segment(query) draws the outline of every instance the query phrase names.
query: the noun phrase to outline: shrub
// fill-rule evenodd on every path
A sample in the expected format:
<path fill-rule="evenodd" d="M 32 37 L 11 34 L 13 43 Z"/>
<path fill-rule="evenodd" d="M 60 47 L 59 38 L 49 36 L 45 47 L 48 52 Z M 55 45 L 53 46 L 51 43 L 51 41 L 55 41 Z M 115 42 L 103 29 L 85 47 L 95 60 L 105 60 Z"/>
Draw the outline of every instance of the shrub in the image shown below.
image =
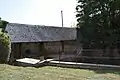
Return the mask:
<path fill-rule="evenodd" d="M 0 63 L 5 63 L 10 60 L 9 59 L 9 58 L 11 50 L 11 44 L 9 36 L 7 34 L 0 31 Z"/>

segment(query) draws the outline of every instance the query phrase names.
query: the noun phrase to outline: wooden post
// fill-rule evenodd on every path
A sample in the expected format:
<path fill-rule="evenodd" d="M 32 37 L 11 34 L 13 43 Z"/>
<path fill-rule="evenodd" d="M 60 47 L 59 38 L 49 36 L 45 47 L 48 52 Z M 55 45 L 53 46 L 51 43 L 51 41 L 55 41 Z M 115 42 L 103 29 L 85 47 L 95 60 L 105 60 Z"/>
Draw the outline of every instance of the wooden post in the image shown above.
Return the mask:
<path fill-rule="evenodd" d="M 60 54 L 61 50 L 59 48 L 59 64 L 60 62 Z"/>
<path fill-rule="evenodd" d="M 44 46 L 44 42 L 40 42 L 39 44 L 40 56 L 43 56 L 43 54 L 46 55 L 44 49 L 45 51 Z"/>
<path fill-rule="evenodd" d="M 63 23 L 63 11 L 61 9 L 61 16 L 62 24 L 62 28 L 64 26 Z M 64 43 L 65 42 L 61 41 L 62 49 L 62 55 L 64 52 Z"/>
<path fill-rule="evenodd" d="M 63 11 L 61 9 L 61 14 L 62 26 L 63 28 Z"/>
<path fill-rule="evenodd" d="M 64 53 L 64 41 L 61 41 L 62 47 L 62 53 Z"/>
<path fill-rule="evenodd" d="M 22 58 L 22 54 L 21 51 L 22 53 L 21 49 L 22 43 L 19 43 L 19 50 L 20 58 Z"/>

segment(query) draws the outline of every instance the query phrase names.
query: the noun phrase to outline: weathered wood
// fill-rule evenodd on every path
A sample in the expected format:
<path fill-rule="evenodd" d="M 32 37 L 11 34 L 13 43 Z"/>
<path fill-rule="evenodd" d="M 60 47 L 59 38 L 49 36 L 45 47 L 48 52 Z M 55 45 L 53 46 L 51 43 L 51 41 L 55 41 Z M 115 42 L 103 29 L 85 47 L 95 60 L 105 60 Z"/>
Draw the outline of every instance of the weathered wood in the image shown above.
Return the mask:
<path fill-rule="evenodd" d="M 95 64 L 85 63 L 81 63 L 69 62 L 55 61 L 51 61 L 50 60 L 49 65 L 57 66 L 66 67 L 79 68 L 109 68 L 120 69 L 120 66 L 114 65 L 109 65 L 99 64 Z"/>
<path fill-rule="evenodd" d="M 44 66 L 45 62 L 47 64 L 49 62 L 53 60 L 53 59 L 40 60 L 38 59 L 28 58 L 24 58 L 22 59 L 17 59 L 16 62 L 17 62 L 16 65 L 23 66 L 32 66 L 37 67 Z"/>
<path fill-rule="evenodd" d="M 19 43 L 19 48 L 20 58 L 22 58 L 22 54 L 21 49 L 22 43 Z"/>
<path fill-rule="evenodd" d="M 17 59 L 16 61 L 18 62 L 30 64 L 36 64 L 41 61 L 37 59 L 28 58 L 24 58 L 22 59 Z"/>
<path fill-rule="evenodd" d="M 120 59 L 120 57 L 95 57 L 83 56 L 76 56 L 76 58 L 80 58 L 91 59 Z"/>

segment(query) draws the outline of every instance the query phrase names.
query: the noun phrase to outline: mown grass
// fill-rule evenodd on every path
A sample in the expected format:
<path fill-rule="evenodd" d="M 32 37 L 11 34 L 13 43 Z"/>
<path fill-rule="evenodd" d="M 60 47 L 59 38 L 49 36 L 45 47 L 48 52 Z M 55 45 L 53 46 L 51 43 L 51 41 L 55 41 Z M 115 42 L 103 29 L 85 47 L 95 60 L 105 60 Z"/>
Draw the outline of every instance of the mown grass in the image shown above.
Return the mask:
<path fill-rule="evenodd" d="M 57 67 L 47 66 L 38 68 L 32 67 L 24 67 L 12 66 L 4 64 L 0 64 L 0 80 L 120 80 L 120 70 L 117 71 L 113 70 L 90 70 L 80 69 L 64 68 Z"/>

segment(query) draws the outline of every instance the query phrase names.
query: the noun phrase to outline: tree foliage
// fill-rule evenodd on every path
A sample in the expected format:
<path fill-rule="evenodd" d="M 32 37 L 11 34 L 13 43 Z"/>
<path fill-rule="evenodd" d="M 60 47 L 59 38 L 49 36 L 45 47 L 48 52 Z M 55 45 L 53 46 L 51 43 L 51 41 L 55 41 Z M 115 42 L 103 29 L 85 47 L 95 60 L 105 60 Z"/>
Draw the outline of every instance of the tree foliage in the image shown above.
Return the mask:
<path fill-rule="evenodd" d="M 8 22 L 4 20 L 1 20 L 1 17 L 0 20 L 0 27 L 2 30 L 3 33 L 5 30 L 5 28 Z"/>
<path fill-rule="evenodd" d="M 93 48 L 94 47 L 101 48 L 105 46 L 109 46 L 114 47 L 118 45 L 119 43 L 120 45 L 120 21 L 119 23 L 120 19 L 120 0 L 77 0 L 77 4 L 78 3 L 76 8 L 77 14 L 77 16 L 76 14 L 78 24 L 77 25 L 79 29 L 79 35 L 81 35 L 80 40 L 83 44 L 84 47 L 89 47 Z"/>
<path fill-rule="evenodd" d="M 9 36 L 8 36 L 6 32 L 5 34 L 5 28 L 8 22 L 4 21 L 0 19 L 0 30 L 1 28 L 0 35 L 0 63 L 6 63 L 4 62 L 8 61 L 9 57 L 10 57 L 11 47 L 11 42 Z"/>

